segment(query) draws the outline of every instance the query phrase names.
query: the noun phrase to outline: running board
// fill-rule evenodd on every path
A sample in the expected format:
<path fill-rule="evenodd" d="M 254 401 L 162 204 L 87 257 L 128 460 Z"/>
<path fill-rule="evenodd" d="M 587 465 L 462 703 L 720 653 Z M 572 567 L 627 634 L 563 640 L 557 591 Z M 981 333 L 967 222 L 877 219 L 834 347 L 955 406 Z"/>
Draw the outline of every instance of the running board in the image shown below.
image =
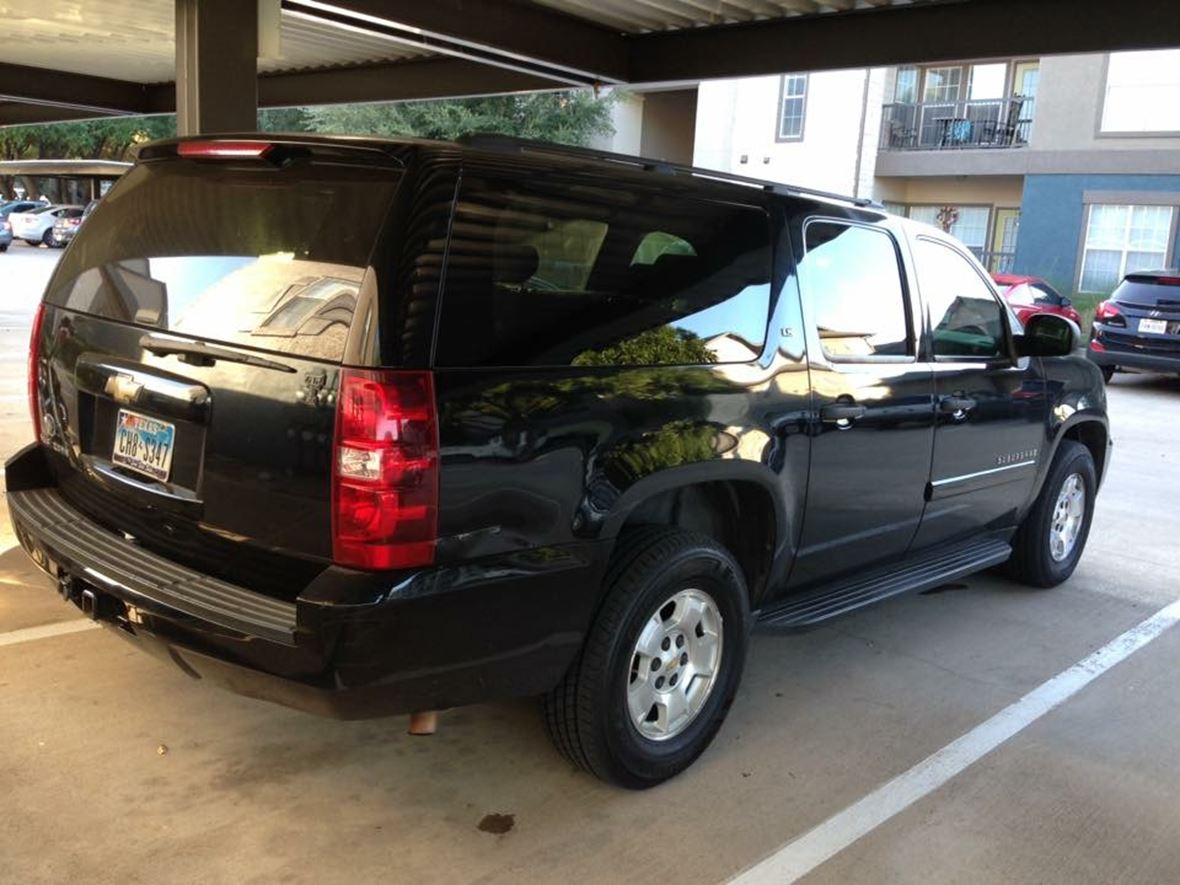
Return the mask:
<path fill-rule="evenodd" d="M 758 625 L 774 628 L 793 628 L 813 625 L 865 606 L 900 594 L 933 588 L 1004 562 L 1011 556 L 1012 547 L 1004 541 L 993 538 L 939 549 L 847 580 L 843 583 L 780 602 L 759 613 Z"/>

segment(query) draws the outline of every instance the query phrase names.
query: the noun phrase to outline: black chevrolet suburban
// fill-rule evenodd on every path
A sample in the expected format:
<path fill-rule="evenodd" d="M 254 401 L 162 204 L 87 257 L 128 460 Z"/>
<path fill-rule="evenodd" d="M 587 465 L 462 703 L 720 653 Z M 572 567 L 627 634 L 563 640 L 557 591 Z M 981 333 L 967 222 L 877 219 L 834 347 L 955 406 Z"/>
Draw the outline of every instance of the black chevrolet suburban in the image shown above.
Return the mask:
<path fill-rule="evenodd" d="M 929 588 L 996 565 L 1024 583 L 1050 587 L 1070 577 L 1083 550 L 1110 446 L 1102 375 L 1077 347 L 1078 328 L 1060 317 L 1035 317 L 1022 329 L 974 258 L 951 237 L 858 200 L 653 161 L 481 135 L 451 143 L 259 135 L 160 142 L 146 147 L 62 257 L 35 322 L 29 357 L 30 400 L 38 441 L 7 461 L 8 504 L 21 545 L 82 611 L 185 671 L 247 695 L 341 718 L 430 711 L 496 698 L 539 695 L 554 743 L 577 765 L 628 788 L 653 785 L 688 767 L 716 734 L 737 690 L 752 626 L 802 628 L 905 591 Z"/>

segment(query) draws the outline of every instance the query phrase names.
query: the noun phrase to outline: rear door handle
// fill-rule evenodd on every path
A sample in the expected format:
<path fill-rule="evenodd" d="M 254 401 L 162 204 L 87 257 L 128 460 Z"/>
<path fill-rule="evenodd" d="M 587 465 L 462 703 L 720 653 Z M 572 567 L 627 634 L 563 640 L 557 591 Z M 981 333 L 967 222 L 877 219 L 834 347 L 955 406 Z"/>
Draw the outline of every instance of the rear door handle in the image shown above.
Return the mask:
<path fill-rule="evenodd" d="M 862 405 L 840 403 L 823 406 L 820 411 L 821 421 L 828 423 L 850 422 L 862 418 L 866 413 L 866 407 Z"/>
<path fill-rule="evenodd" d="M 974 408 L 977 404 L 976 400 L 968 397 L 952 395 L 941 398 L 939 406 L 941 412 L 954 414 L 965 413 Z"/>

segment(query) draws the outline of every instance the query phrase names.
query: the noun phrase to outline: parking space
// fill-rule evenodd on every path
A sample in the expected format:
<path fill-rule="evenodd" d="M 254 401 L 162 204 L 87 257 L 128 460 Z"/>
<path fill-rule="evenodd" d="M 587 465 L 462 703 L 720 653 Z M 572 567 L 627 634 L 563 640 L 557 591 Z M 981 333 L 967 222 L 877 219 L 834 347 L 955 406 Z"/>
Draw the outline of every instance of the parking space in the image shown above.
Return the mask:
<path fill-rule="evenodd" d="M 350 723 L 323 720 L 223 693 L 136 651 L 108 630 L 92 629 L 4 644 L 30 627 L 80 622 L 17 548 L 0 554 L 0 784 L 9 813 L 0 817 L 0 857 L 10 881 L 417 881 L 640 881 L 673 876 L 680 882 L 711 883 L 732 877 L 941 748 L 1175 599 L 1175 495 L 1180 473 L 1169 429 L 1180 425 L 1180 380 L 1120 374 L 1109 389 L 1116 455 L 1098 507 L 1088 550 L 1074 579 L 1055 591 L 1031 591 L 989 574 L 880 605 L 805 634 L 757 634 L 742 691 L 716 743 L 690 772 L 641 795 L 615 790 L 570 769 L 551 748 L 531 702 L 491 704 L 447 712 L 434 738 L 408 737 L 404 718 Z M 1180 634 L 1173 630 L 971 767 L 814 871 L 813 881 L 929 881 L 1150 882 L 1174 878 L 1180 820 L 1175 814 L 1178 692 L 1171 674 L 1180 662 Z M 0 257 L 7 299 L 0 322 L 0 438 L 7 453 L 28 438 L 23 382 L 28 319 L 58 253 L 19 247 Z"/>

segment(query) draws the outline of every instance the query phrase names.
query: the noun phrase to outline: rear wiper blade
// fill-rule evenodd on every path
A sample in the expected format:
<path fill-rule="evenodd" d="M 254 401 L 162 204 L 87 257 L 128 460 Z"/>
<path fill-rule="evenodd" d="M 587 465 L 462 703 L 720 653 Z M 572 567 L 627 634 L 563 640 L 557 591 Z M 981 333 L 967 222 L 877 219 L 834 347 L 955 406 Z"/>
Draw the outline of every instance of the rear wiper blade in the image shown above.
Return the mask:
<path fill-rule="evenodd" d="M 146 333 L 139 341 L 140 347 L 158 356 L 179 355 L 185 361 L 195 365 L 211 365 L 217 360 L 240 363 L 266 369 L 292 373 L 297 372 L 296 368 L 276 361 L 230 349 L 200 342 L 185 341 Z"/>

